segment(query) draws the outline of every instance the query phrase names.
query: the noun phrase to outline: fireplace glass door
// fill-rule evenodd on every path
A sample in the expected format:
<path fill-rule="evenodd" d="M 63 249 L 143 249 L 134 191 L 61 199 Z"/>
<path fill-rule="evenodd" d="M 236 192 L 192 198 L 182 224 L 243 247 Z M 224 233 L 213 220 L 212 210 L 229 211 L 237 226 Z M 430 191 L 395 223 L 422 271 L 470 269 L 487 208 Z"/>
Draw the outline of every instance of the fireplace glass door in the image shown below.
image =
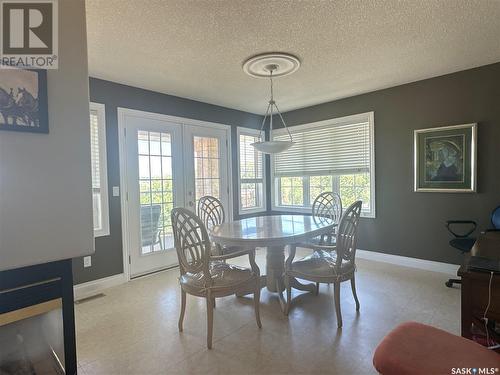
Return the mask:
<path fill-rule="evenodd" d="M 5 313 L 0 314 L 0 374 L 7 375 L 64 374 L 64 342 L 62 304 L 61 297 Z"/>

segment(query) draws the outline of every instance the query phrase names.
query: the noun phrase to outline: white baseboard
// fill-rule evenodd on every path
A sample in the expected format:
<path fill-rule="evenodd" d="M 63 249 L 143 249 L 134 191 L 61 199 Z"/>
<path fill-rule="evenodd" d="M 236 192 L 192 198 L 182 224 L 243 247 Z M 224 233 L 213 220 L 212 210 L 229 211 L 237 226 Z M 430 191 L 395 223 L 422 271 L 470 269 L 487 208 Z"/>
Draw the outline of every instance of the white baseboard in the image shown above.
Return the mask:
<path fill-rule="evenodd" d="M 74 299 L 77 300 L 89 297 L 98 293 L 105 289 L 122 284 L 127 282 L 127 280 L 124 273 L 115 275 L 75 285 L 74 288 Z"/>
<path fill-rule="evenodd" d="M 420 259 L 364 250 L 358 250 L 356 252 L 356 256 L 363 259 L 387 263 L 407 267 L 436 272 L 444 273 L 449 275 L 456 276 L 459 265 Z M 95 280 L 80 284 L 74 285 L 74 298 L 77 300 L 91 296 L 101 292 L 105 289 L 126 283 L 127 279 L 124 273 L 123 273 Z"/>
<path fill-rule="evenodd" d="M 418 269 L 443 273 L 450 275 L 456 276 L 459 265 L 433 261 L 401 256 L 365 250 L 356 250 L 356 256 L 360 258 L 370 260 L 387 263 Z"/>

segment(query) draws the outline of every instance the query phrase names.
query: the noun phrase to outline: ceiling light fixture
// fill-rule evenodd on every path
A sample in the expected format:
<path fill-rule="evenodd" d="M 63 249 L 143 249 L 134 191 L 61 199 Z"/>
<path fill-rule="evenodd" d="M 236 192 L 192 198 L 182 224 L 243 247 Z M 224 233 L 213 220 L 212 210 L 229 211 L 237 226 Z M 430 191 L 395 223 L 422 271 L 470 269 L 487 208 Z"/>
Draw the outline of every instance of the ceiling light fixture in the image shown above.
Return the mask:
<path fill-rule="evenodd" d="M 270 53 L 254 56 L 247 60 L 243 65 L 243 70 L 251 76 L 261 78 L 270 78 L 270 98 L 262 123 L 260 130 L 259 137 L 261 137 L 266 121 L 269 116 L 269 127 L 270 131 L 269 136 L 270 141 L 262 141 L 250 144 L 257 150 L 267 154 L 274 154 L 283 152 L 291 148 L 294 144 L 292 136 L 274 99 L 273 84 L 273 77 L 278 77 L 288 75 L 294 73 L 300 66 L 300 61 L 297 57 L 287 54 Z M 283 141 L 273 141 L 272 135 L 273 127 L 273 116 L 276 111 L 281 121 L 289 136 L 289 140 Z"/>

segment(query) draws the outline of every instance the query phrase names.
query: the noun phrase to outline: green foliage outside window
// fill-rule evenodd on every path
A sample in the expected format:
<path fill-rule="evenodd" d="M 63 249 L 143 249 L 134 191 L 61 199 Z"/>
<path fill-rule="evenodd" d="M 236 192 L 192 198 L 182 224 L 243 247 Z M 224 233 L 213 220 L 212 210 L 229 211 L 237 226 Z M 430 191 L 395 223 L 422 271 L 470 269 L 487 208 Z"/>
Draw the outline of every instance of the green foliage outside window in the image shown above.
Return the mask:
<path fill-rule="evenodd" d="M 343 207 L 346 208 L 356 201 L 360 199 L 363 203 L 363 208 L 369 209 L 370 205 L 370 176 L 366 173 L 367 174 L 346 175 L 340 176 L 340 194 L 342 201 Z"/>
<path fill-rule="evenodd" d="M 368 172 L 362 174 L 358 174 L 335 176 L 330 176 L 288 177 L 280 177 L 279 182 L 280 192 L 279 190 L 280 205 L 285 206 L 306 206 L 304 192 L 306 187 L 308 187 L 309 193 L 309 200 L 308 205 L 311 205 L 316 197 L 323 192 L 330 191 L 338 191 L 342 200 L 343 207 L 346 208 L 357 200 L 363 201 L 363 208 L 369 210 L 370 208 L 370 176 Z"/>

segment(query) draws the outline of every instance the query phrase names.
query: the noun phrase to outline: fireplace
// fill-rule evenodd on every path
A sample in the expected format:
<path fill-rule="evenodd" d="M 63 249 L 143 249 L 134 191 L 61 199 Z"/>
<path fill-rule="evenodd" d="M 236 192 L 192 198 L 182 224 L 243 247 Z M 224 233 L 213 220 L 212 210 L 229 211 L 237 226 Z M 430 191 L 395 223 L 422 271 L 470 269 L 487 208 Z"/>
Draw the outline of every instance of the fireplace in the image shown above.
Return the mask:
<path fill-rule="evenodd" d="M 76 356 L 71 259 L 0 272 L 0 374 L 4 375 L 67 374 L 76 374 Z"/>

